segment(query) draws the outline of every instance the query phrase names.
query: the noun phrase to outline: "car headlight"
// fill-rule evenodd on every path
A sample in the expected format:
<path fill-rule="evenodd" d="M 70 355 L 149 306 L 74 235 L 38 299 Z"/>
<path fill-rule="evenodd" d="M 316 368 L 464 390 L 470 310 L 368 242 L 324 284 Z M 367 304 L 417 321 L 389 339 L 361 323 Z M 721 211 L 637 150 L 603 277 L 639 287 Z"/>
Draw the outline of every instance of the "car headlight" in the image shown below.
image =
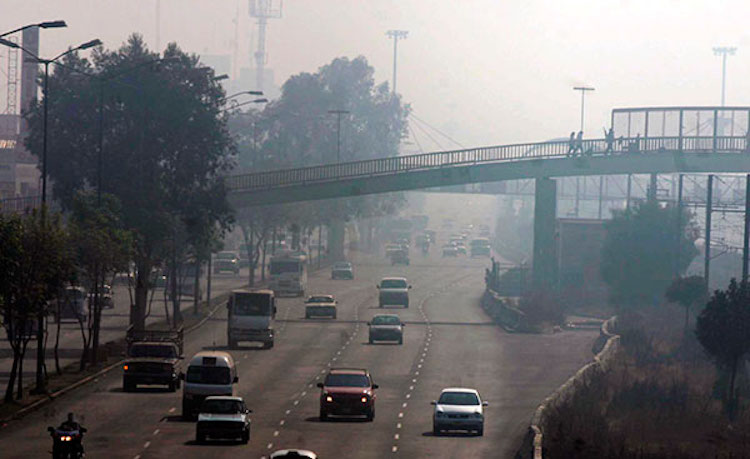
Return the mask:
<path fill-rule="evenodd" d="M 361 398 L 361 402 L 363 403 L 367 403 L 368 399 L 368 397 L 366 396 L 362 396 Z"/>
<path fill-rule="evenodd" d="M 326 398 L 326 402 L 333 402 L 333 397 L 331 395 L 327 395 Z"/>

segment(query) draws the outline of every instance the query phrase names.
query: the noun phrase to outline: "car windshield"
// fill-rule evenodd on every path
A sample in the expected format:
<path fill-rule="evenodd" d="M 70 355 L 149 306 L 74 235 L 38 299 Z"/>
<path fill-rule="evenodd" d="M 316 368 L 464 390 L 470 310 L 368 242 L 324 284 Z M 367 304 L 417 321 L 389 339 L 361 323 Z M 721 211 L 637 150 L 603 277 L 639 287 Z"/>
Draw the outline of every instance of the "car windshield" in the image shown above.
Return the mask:
<path fill-rule="evenodd" d="M 233 300 L 234 302 L 234 306 L 233 313 L 239 316 L 266 316 L 271 314 L 271 298 L 269 294 L 255 293 L 236 293 Z"/>
<path fill-rule="evenodd" d="M 337 263 L 334 265 L 334 269 L 349 269 L 351 266 L 351 264 L 349 263 Z"/>
<path fill-rule="evenodd" d="M 216 257 L 217 259 L 226 260 L 231 260 L 236 258 L 235 254 L 231 252 L 219 252 Z"/>
<path fill-rule="evenodd" d="M 237 400 L 217 400 L 205 400 L 201 406 L 200 413 L 223 414 L 235 414 L 244 412 L 244 408 L 243 403 Z"/>
<path fill-rule="evenodd" d="M 443 392 L 438 401 L 439 404 L 450 405 L 465 405 L 463 406 L 479 405 L 479 400 L 476 394 L 468 392 Z"/>
<path fill-rule="evenodd" d="M 228 367 L 196 366 L 189 366 L 186 378 L 187 383 L 205 384 L 216 384 L 227 385 L 231 383 L 230 378 L 230 372 Z"/>
<path fill-rule="evenodd" d="M 307 301 L 307 303 L 330 303 L 334 301 L 332 297 L 328 296 L 311 296 Z"/>
<path fill-rule="evenodd" d="M 375 316 L 370 323 L 373 325 L 400 325 L 401 322 L 398 316 Z"/>
<path fill-rule="evenodd" d="M 326 379 L 325 386 L 334 387 L 369 387 L 370 385 L 369 378 L 363 374 L 329 374 Z"/>
<path fill-rule="evenodd" d="M 134 344 L 129 351 L 130 356 L 135 358 L 142 357 L 174 358 L 177 356 L 174 346 L 170 345 L 146 344 Z"/>
<path fill-rule="evenodd" d="M 299 261 L 272 261 L 270 267 L 270 274 L 275 275 L 285 273 L 300 273 L 301 265 Z"/>
<path fill-rule="evenodd" d="M 381 288 L 405 288 L 407 287 L 407 283 L 405 280 L 401 279 L 385 279 L 381 281 Z"/>

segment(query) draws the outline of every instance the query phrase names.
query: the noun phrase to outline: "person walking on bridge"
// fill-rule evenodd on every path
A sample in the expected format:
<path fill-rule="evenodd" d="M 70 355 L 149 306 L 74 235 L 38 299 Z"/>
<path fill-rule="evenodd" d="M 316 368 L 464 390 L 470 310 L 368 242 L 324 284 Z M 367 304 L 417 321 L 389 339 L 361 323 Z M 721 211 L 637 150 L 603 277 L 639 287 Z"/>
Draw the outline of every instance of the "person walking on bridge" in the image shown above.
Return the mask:
<path fill-rule="evenodd" d="M 572 131 L 570 135 L 569 142 L 569 149 L 566 156 L 570 156 L 575 153 L 576 143 L 575 131 Z"/>
<path fill-rule="evenodd" d="M 575 139 L 574 144 L 575 142 L 574 154 L 575 156 L 575 153 L 579 153 L 583 155 L 583 130 L 579 131 Z"/>
<path fill-rule="evenodd" d="M 607 131 L 605 131 L 605 135 L 606 149 L 605 153 L 612 153 L 613 151 L 613 147 L 615 140 L 615 135 L 613 130 L 613 126 Z"/>

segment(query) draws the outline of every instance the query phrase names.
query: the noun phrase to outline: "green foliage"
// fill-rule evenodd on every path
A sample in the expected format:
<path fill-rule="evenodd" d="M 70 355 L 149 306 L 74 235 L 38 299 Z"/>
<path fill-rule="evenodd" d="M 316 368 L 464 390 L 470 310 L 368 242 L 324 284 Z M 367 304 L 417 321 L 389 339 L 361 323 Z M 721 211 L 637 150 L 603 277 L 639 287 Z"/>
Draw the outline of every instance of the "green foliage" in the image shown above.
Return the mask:
<path fill-rule="evenodd" d="M 202 67 L 197 56 L 184 53 L 174 44 L 169 45 L 162 56 L 148 50 L 140 36 L 133 34 L 121 48 L 113 51 L 97 50 L 91 62 L 74 54 L 68 56 L 61 67 L 55 67 L 49 82 L 49 137 L 48 170 L 52 179 L 54 196 L 66 210 L 72 209 L 78 192 L 96 187 L 98 175 L 99 114 L 103 115 L 102 190 L 118 199 L 121 225 L 133 233 L 134 257 L 142 280 L 136 280 L 136 316 L 141 327 L 146 300 L 147 276 L 154 265 L 170 255 L 175 246 L 164 242 L 178 240 L 175 234 L 185 232 L 182 242 L 196 246 L 207 244 L 217 227 L 221 233 L 231 224 L 231 212 L 222 178 L 233 166 L 233 143 L 226 126 L 226 116 L 223 111 L 224 92 L 210 68 Z M 43 122 L 41 101 L 26 114 L 30 131 L 26 141 L 28 149 L 39 157 L 42 152 Z M 169 60 L 156 63 L 149 63 L 161 57 Z"/>
<path fill-rule="evenodd" d="M 375 85 L 374 70 L 363 56 L 353 59 L 337 58 L 314 73 L 303 73 L 290 77 L 284 85 L 280 99 L 268 104 L 263 111 L 234 112 L 229 121 L 229 127 L 236 142 L 240 167 L 247 171 L 255 171 L 307 166 L 337 162 L 337 117 L 328 110 L 346 110 L 351 113 L 341 116 L 340 148 L 342 161 L 347 161 L 396 156 L 400 142 L 406 132 L 409 107 L 401 103 L 400 97 L 391 93 L 386 83 Z M 304 229 L 335 219 L 343 219 L 391 214 L 406 202 L 401 194 L 366 196 L 298 205 L 279 206 L 276 210 L 265 209 L 251 214 L 269 211 L 274 215 L 269 219 L 278 220 L 277 215 L 284 215 L 282 221 L 297 223 Z"/>
<path fill-rule="evenodd" d="M 679 261 L 677 239 L 677 209 L 671 206 L 663 207 L 653 202 L 643 202 L 629 209 L 615 212 L 612 220 L 605 223 L 606 234 L 602 252 L 601 272 L 603 280 L 608 284 L 611 301 L 618 307 L 638 307 L 657 303 L 671 282 L 676 264 L 679 272 L 683 272 L 698 253 L 694 245 L 695 235 L 691 221 L 692 217 L 683 212 L 679 233 Z"/>
<path fill-rule="evenodd" d="M 690 311 L 694 306 L 701 303 L 705 303 L 706 297 L 706 286 L 705 279 L 701 276 L 688 276 L 675 279 L 667 289 L 665 295 L 668 300 L 679 304 L 684 307 L 686 312 L 685 323 L 685 330 L 687 331 Z"/>
<path fill-rule="evenodd" d="M 750 351 L 750 296 L 750 285 L 745 281 L 739 283 L 733 278 L 726 291 L 716 290 L 704 309 L 698 317 L 696 327 L 696 335 L 699 341 L 708 354 L 722 367 L 728 369 L 731 373 L 728 391 L 730 406 L 734 406 L 736 394 L 734 390 L 736 374 L 740 360 Z"/>

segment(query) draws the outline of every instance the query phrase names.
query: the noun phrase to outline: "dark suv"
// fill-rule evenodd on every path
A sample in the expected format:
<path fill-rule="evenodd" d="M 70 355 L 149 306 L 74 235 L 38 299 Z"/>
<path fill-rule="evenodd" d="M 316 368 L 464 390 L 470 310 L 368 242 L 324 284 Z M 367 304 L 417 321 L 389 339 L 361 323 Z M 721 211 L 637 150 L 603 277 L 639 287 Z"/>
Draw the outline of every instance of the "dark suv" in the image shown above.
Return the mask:
<path fill-rule="evenodd" d="M 375 414 L 375 402 L 376 396 L 373 390 L 378 388 L 378 384 L 373 384 L 372 379 L 368 371 L 363 369 L 331 369 L 324 382 L 317 385 L 321 389 L 320 400 L 320 421 L 326 421 L 330 415 L 349 416 L 365 416 L 368 421 L 373 421 Z"/>

